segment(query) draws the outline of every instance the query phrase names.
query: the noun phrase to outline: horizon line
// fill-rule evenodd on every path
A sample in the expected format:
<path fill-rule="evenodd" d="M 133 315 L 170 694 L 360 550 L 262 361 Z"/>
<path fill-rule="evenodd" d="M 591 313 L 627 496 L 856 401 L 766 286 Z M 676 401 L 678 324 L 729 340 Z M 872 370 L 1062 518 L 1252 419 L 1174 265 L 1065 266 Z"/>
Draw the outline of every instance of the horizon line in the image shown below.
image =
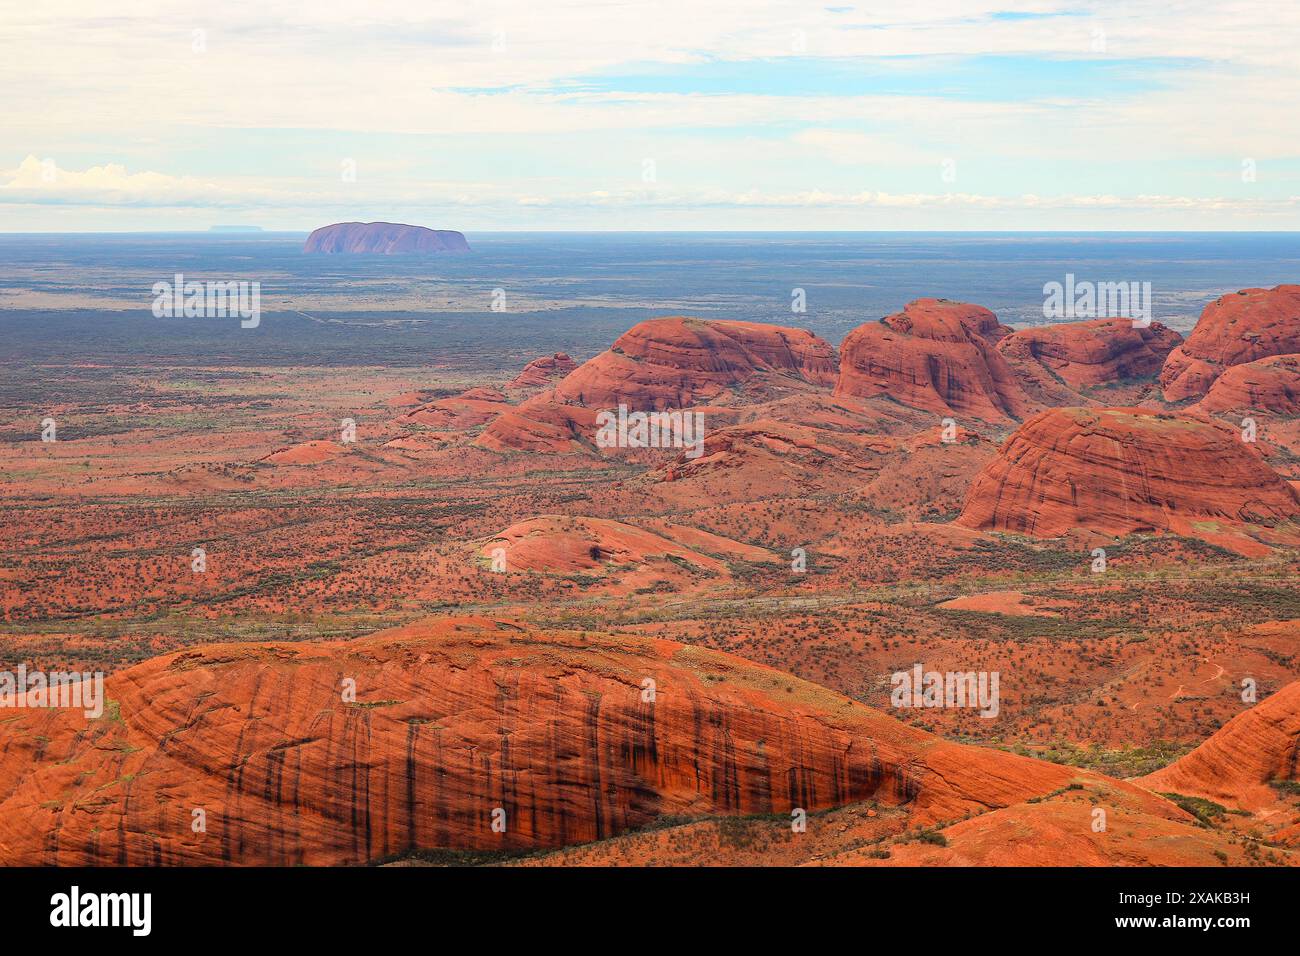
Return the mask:
<path fill-rule="evenodd" d="M 875 229 L 775 228 L 692 227 L 669 229 L 541 228 L 511 228 L 452 230 L 463 234 L 624 234 L 663 235 L 688 233 L 885 235 L 892 234 L 951 234 L 955 233 L 1020 235 L 1027 234 L 1157 234 L 1180 235 L 1216 234 L 1259 234 L 1292 235 L 1300 234 L 1300 227 L 1285 229 L 1229 229 L 1225 228 L 1171 229 L 1120 227 L 1109 229 L 1075 228 L 1016 228 L 1002 229 L 962 227 L 958 228 Z M 237 228 L 211 228 L 203 229 L 45 230 L 0 230 L 0 236 L 76 235 L 95 236 L 160 235 L 212 235 L 226 238 L 259 235 L 309 235 L 314 229 L 253 227 Z"/>

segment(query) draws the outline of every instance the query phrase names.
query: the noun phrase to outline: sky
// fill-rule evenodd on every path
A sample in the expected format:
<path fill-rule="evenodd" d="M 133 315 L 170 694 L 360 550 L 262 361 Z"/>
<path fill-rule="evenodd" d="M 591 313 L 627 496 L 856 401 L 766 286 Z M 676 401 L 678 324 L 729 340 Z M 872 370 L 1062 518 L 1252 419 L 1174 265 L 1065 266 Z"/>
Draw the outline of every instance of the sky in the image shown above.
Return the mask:
<path fill-rule="evenodd" d="M 202 230 L 221 224 L 304 231 L 333 221 L 388 220 L 459 230 L 927 230 L 1300 230 L 1300 3 L 1290 0 L 1081 2 L 1077 0 L 939 0 L 823 4 L 777 0 L 492 0 L 452 3 L 405 0 L 134 0 L 122 5 L 93 0 L 0 1 L 0 232 Z"/>

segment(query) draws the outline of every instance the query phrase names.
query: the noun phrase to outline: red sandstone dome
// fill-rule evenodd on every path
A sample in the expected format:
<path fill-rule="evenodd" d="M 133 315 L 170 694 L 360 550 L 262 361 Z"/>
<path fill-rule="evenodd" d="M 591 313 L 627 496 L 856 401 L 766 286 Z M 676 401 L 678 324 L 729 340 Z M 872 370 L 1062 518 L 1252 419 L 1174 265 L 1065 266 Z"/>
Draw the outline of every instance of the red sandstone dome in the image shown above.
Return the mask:
<path fill-rule="evenodd" d="M 1075 390 L 1157 375 L 1167 356 L 1182 340 L 1178 334 L 1159 323 L 1135 328 L 1131 319 L 1119 318 L 1055 324 L 1019 330 L 999 341 L 998 350 L 1022 376 L 1047 388 L 1054 379 Z"/>
<path fill-rule="evenodd" d="M 942 415 L 969 416 L 994 423 L 1022 417 L 1033 409 L 1033 404 L 1016 379 L 1012 368 L 996 349 L 996 343 L 1010 334 L 1010 329 L 998 323 L 995 314 L 980 306 L 939 299 L 918 299 L 908 304 L 902 312 L 859 327 L 848 334 L 841 345 L 841 366 L 835 394 L 863 397 L 885 396 L 904 405 Z"/>
<path fill-rule="evenodd" d="M 685 317 L 665 317 L 643 321 L 618 338 L 610 349 L 582 364 L 552 388 L 497 416 L 476 440 L 476 445 L 498 451 L 579 451 L 592 447 L 595 411 L 626 404 L 630 410 L 644 412 L 684 408 L 726 398 L 731 391 L 761 385 L 782 392 L 828 388 L 834 383 L 837 364 L 835 348 L 809 331 L 788 327 L 737 321 L 709 321 Z"/>
<path fill-rule="evenodd" d="M 1252 708 L 1241 713 L 1190 753 L 1171 764 L 1136 781 L 1153 790 L 1205 797 L 1236 809 L 1254 810 L 1276 801 L 1279 795 L 1269 784 L 1274 781 L 1283 782 L 1300 780 L 1300 682 L 1293 682 Z"/>
<path fill-rule="evenodd" d="M 567 353 L 558 352 L 551 356 L 543 356 L 529 362 L 519 374 L 506 387 L 518 389 L 542 387 L 556 379 L 561 378 L 574 370 L 578 366 Z"/>
<path fill-rule="evenodd" d="M 774 558 L 768 551 L 695 529 L 665 526 L 661 533 L 610 519 L 565 515 L 544 515 L 518 522 L 489 539 L 479 547 L 479 554 L 485 560 L 500 556 L 504 573 L 533 572 L 556 574 L 590 574 L 659 562 L 675 568 L 674 562 L 680 562 L 717 574 L 727 573 L 725 558 L 768 562 Z"/>
<path fill-rule="evenodd" d="M 1300 516 L 1300 495 L 1267 465 L 1255 446 L 1241 441 L 1238 431 L 1204 418 L 1155 412 L 1144 408 L 1064 408 L 1047 410 L 1026 421 L 1002 446 L 998 455 L 973 482 L 958 523 L 971 528 L 1056 537 L 1078 528 L 1119 535 L 1146 530 L 1173 530 L 1187 534 L 1194 521 L 1264 522 Z"/>
<path fill-rule="evenodd" d="M 1231 411 L 1262 411 L 1285 416 L 1300 416 L 1300 354 L 1274 356 L 1229 368 L 1214 381 L 1206 396 L 1196 407 L 1200 410 L 1211 413 Z"/>
<path fill-rule="evenodd" d="M 786 493 L 794 487 L 806 495 L 849 492 L 873 474 L 870 460 L 876 450 L 889 446 L 888 440 L 855 432 L 843 432 L 771 419 L 761 419 L 708 429 L 699 456 L 682 454 L 645 475 L 644 480 L 677 502 L 704 501 L 718 503 Z"/>
<path fill-rule="evenodd" d="M 364 862 L 426 848 L 529 849 L 599 840 L 668 816 L 807 812 L 865 798 L 907 808 L 921 824 L 1006 805 L 1063 787 L 1078 771 L 1001 752 L 950 743 L 824 688 L 727 654 L 663 639 L 584 632 L 534 632 L 508 622 L 455 617 L 417 624 L 349 642 L 211 644 L 157 657 L 107 678 L 108 711 L 98 720 L 71 709 L 32 709 L 11 718 L 0 760 L 0 846 L 11 865 L 320 865 Z M 205 812 L 205 831 L 191 829 L 196 808 Z"/>
<path fill-rule="evenodd" d="M 459 395 L 435 400 L 418 406 L 406 412 L 401 420 L 405 422 L 411 422 L 438 429 L 468 429 L 487 422 L 504 410 L 510 408 L 505 395 L 494 389 L 480 387 L 467 390 Z"/>
<path fill-rule="evenodd" d="M 741 321 L 709 321 L 686 317 L 665 317 L 643 321 L 618 338 L 610 349 L 585 363 L 555 386 L 553 401 L 608 409 L 621 403 L 640 411 L 690 407 L 716 398 L 727 388 L 743 384 L 758 373 L 777 373 L 814 385 L 830 387 L 836 378 L 836 356 L 834 348 L 813 333 L 801 329 Z"/>
<path fill-rule="evenodd" d="M 1195 328 L 1183 344 L 1169 354 L 1159 379 L 1165 399 L 1172 402 L 1203 396 L 1226 369 L 1270 356 L 1300 353 L 1300 285 L 1280 285 L 1272 289 L 1254 288 L 1223 296 L 1206 306 Z"/>
<path fill-rule="evenodd" d="M 559 453 L 581 453 L 591 451 L 597 430 L 597 411 L 579 406 L 561 404 L 545 400 L 543 395 L 517 406 L 508 408 L 496 416 L 472 443 L 476 446 L 499 452 L 524 451 Z"/>

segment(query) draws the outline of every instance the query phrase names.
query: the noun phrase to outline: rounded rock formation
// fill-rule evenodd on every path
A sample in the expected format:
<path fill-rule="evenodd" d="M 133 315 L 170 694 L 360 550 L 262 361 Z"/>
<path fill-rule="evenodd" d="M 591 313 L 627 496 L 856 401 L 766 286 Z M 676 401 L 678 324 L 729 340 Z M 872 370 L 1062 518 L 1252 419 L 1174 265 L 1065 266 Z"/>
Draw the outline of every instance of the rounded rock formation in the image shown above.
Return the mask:
<path fill-rule="evenodd" d="M 1209 391 L 1196 408 L 1207 413 L 1216 414 L 1229 411 L 1262 411 L 1284 416 L 1300 416 L 1300 354 L 1275 356 L 1232 367 L 1223 372 L 1214 382 Z"/>
<path fill-rule="evenodd" d="M 558 352 L 551 356 L 543 356 L 529 362 L 519 374 L 508 384 L 506 388 L 519 389 L 536 388 L 545 386 L 555 379 L 564 377 L 578 367 L 567 353 Z"/>
<path fill-rule="evenodd" d="M 867 799 L 909 807 L 923 819 L 981 811 L 1060 787 L 1075 771 L 1017 756 L 951 744 L 814 684 L 731 655 L 660 639 L 579 632 L 539 632 L 480 618 L 450 618 L 417 624 L 357 640 L 315 643 L 232 643 L 193 648 L 152 659 L 107 678 L 105 711 L 97 719 L 72 709 L 32 708 L 8 718 L 0 756 L 0 847 L 12 865 L 323 865 L 372 861 L 425 849 L 521 850 L 599 840 L 671 815 L 787 814 Z M 204 831 L 192 829 L 196 809 L 204 811 Z"/>
<path fill-rule="evenodd" d="M 1184 343 L 1170 353 L 1161 372 L 1160 382 L 1165 400 L 1176 402 L 1203 396 L 1226 369 L 1270 356 L 1300 353 L 1300 285 L 1280 285 L 1272 289 L 1252 288 L 1223 296 L 1206 306 L 1195 328 Z"/>
<path fill-rule="evenodd" d="M 685 317 L 664 317 L 643 321 L 618 338 L 610 349 L 585 363 L 561 381 L 553 391 L 553 401 L 605 410 L 624 403 L 635 412 L 687 407 L 715 399 L 727 389 L 743 384 L 760 373 L 778 373 L 814 386 L 829 387 L 836 381 L 836 350 L 815 334 L 802 329 L 739 321 L 708 321 Z"/>
<path fill-rule="evenodd" d="M 511 407 L 505 395 L 495 389 L 480 387 L 467 390 L 458 395 L 439 399 L 417 406 L 404 414 L 399 421 L 437 429 L 464 430 L 483 424 Z"/>
<path fill-rule="evenodd" d="M 1139 531 L 1172 530 L 1187 534 L 1194 522 L 1265 522 L 1300 516 L 1300 495 L 1267 465 L 1254 446 L 1241 441 L 1237 431 L 1205 419 L 1136 408 L 1064 408 L 1047 410 L 1026 421 L 1004 444 L 972 484 L 958 523 L 971 528 L 1054 538 L 1079 528 L 1118 536 Z"/>
<path fill-rule="evenodd" d="M 332 224 L 315 230 L 307 238 L 303 252 L 311 254 L 395 254 L 418 253 L 468 252 L 470 248 L 462 233 L 449 230 L 435 230 L 420 226 L 382 222 L 348 222 Z"/>
<path fill-rule="evenodd" d="M 997 349 L 1023 376 L 1047 384 L 1057 379 L 1073 391 L 1158 374 L 1167 356 L 1182 340 L 1181 336 L 1159 323 L 1135 327 L 1131 319 L 1119 318 L 1065 323 L 1021 329 L 1002 339 Z"/>
<path fill-rule="evenodd" d="M 524 451 L 563 454 L 592 452 L 597 429 L 596 410 L 546 401 L 545 394 L 515 407 L 508 407 L 494 418 L 474 441 L 473 445 L 497 452 L 513 452 Z"/>
<path fill-rule="evenodd" d="M 908 304 L 902 312 L 856 328 L 846 336 L 841 346 L 841 366 L 834 394 L 861 397 L 885 396 L 903 405 L 943 415 L 969 416 L 994 423 L 1021 418 L 1034 407 L 994 344 L 1010 334 L 1010 329 L 999 324 L 994 314 L 981 306 L 938 299 L 918 299 Z"/>
<path fill-rule="evenodd" d="M 500 555 L 506 572 L 537 572 L 555 574 L 582 574 L 599 573 L 609 568 L 623 568 L 656 560 L 664 562 L 683 562 L 714 573 L 726 573 L 726 562 L 713 554 L 753 561 L 773 560 L 770 552 L 697 530 L 692 532 L 696 547 L 680 543 L 662 534 L 614 520 L 581 516 L 546 515 L 533 518 L 517 523 L 497 534 L 480 547 L 479 552 L 485 559 Z"/>
<path fill-rule="evenodd" d="M 1204 797 L 1239 809 L 1255 810 L 1274 802 L 1280 795 L 1269 783 L 1300 781 L 1300 682 L 1293 682 L 1252 708 L 1239 714 L 1194 750 L 1171 764 L 1137 781 L 1152 790 Z"/>

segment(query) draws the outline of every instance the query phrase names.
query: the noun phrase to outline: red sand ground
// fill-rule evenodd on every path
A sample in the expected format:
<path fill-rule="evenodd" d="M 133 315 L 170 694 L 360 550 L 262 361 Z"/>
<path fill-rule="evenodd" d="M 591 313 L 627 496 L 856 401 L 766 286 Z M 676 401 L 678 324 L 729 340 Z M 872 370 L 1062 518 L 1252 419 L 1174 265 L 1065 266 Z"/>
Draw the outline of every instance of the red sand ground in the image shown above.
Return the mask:
<path fill-rule="evenodd" d="M 562 765 L 617 773 L 629 788 L 597 813 L 561 780 L 523 797 L 533 809 L 506 844 L 534 863 L 1115 864 L 1292 862 L 1299 823 L 1294 794 L 1255 773 L 1230 793 L 1214 790 L 1202 769 L 1226 740 L 1263 771 L 1293 781 L 1295 693 L 1300 624 L 1295 486 L 1300 482 L 1300 422 L 1282 403 L 1259 420 L 1259 443 L 1244 446 L 1231 414 L 1163 407 L 1147 354 L 1069 345 L 1067 360 L 1087 367 L 1086 407 L 1034 416 L 1046 392 L 1002 355 L 1013 338 L 987 309 L 923 299 L 862 336 L 887 335 L 898 346 L 885 368 L 847 338 L 844 365 L 826 343 L 802 331 L 674 318 L 636 326 L 604 357 L 520 389 L 518 365 L 489 376 L 347 368 L 120 370 L 99 404 L 60 394 L 13 410 L 13 422 L 60 421 L 59 441 L 48 445 L 14 426 L 1 443 L 0 648 L 11 665 L 109 670 L 113 715 L 91 725 L 74 714 L 26 711 L 0 725 L 0 846 L 7 859 L 46 860 L 54 826 L 62 859 L 114 863 L 162 854 L 168 862 L 359 861 L 441 846 L 487 849 L 475 827 L 507 764 L 539 760 L 537 782 Z M 707 421 L 704 453 L 595 448 L 593 426 L 601 401 L 631 397 L 653 405 L 691 400 Z M 808 833 L 792 835 L 784 802 L 680 779 L 681 751 L 720 760 L 716 728 L 746 741 L 745 766 L 770 781 L 797 762 L 810 782 Z M 1000 673 L 1000 712 L 891 706 L 891 675 L 922 662 L 927 670 Z M 644 669 L 692 685 L 692 720 L 668 698 L 669 721 L 647 732 L 635 704 Z M 221 834 L 200 847 L 179 810 L 198 797 L 219 807 Z M 463 789 L 435 795 L 404 762 L 413 740 L 421 769 L 462 773 Z M 339 668 L 354 666 L 369 682 L 352 707 L 329 699 Z M 905 769 L 898 785 L 882 786 L 847 739 Z M 583 708 L 597 698 L 595 724 L 621 754 L 584 750 Z M 375 814 L 369 844 L 349 822 L 363 798 Z M 453 730 L 465 750 L 420 751 L 439 729 Z M 245 747 L 250 776 L 232 777 L 231 747 Z M 824 740 L 796 762 L 786 742 Z M 452 624 L 446 616 L 478 613 L 500 623 Z M 1096 806 L 1111 814 L 1107 835 L 1090 828 Z M 1130 396 L 1144 406 L 1108 408 L 1105 394 Z M 1063 341 L 1095 343 L 1097 332 L 1064 330 Z M 341 443 L 341 420 L 356 421 L 357 442 Z M 1243 703 L 1242 681 L 1255 682 L 1261 704 Z M 921 366 L 940 373 L 892 387 Z M 1231 364 L 1221 393 L 1251 366 Z M 495 546 L 506 548 L 505 571 L 492 570 Z M 344 771 L 366 765 L 369 789 Z M 286 791 L 288 765 L 307 775 Z M 568 729 L 546 739 L 546 719 Z"/>

